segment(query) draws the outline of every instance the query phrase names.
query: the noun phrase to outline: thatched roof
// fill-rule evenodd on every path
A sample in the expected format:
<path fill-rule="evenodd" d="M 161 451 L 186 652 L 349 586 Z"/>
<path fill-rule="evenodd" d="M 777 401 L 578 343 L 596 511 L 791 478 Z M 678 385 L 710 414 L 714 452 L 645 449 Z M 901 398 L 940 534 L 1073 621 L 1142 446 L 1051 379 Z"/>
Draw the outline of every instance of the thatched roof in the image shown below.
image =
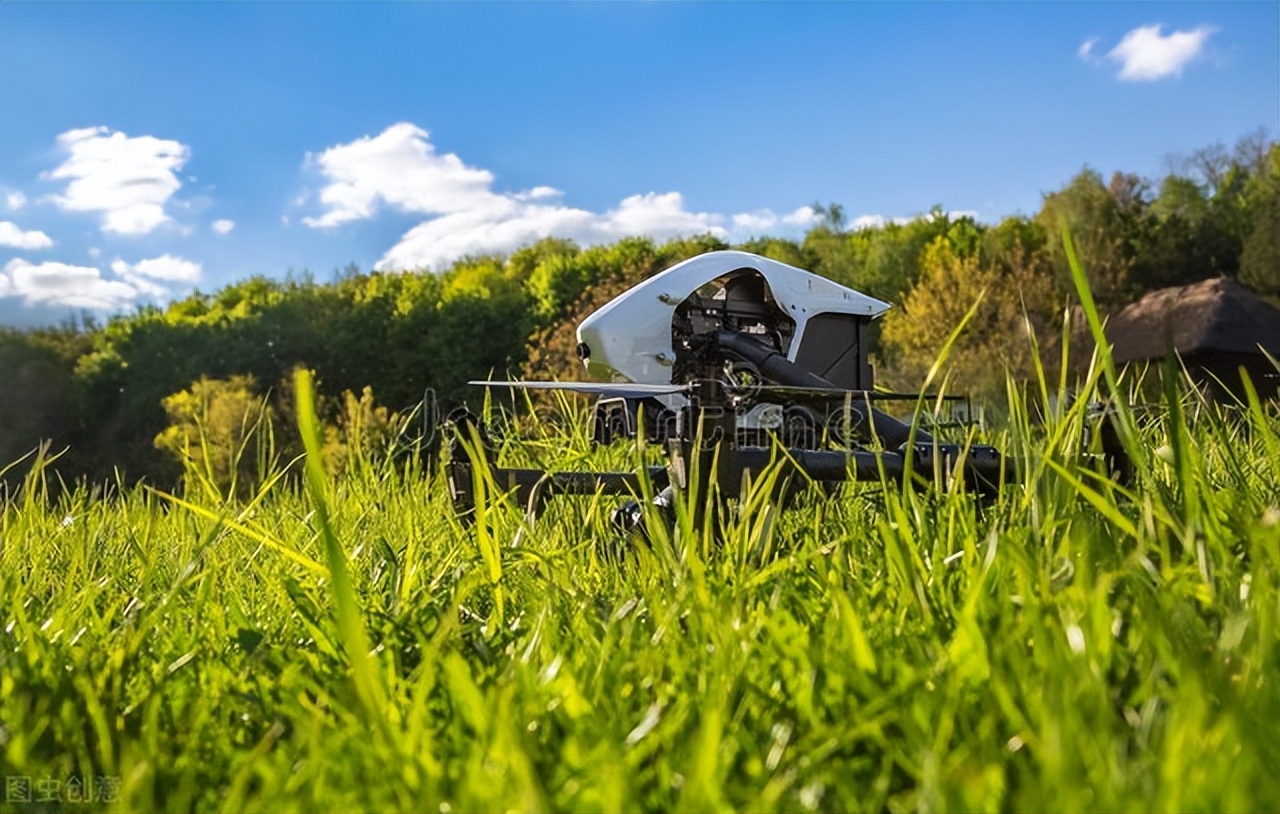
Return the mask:
<path fill-rule="evenodd" d="M 1183 287 L 1162 289 L 1150 293 L 1112 317 L 1107 323 L 1105 332 L 1114 349 L 1114 360 L 1120 363 L 1165 357 L 1175 350 L 1182 355 L 1212 351 L 1234 353 L 1259 354 L 1259 345 L 1274 355 L 1280 354 L 1280 310 L 1236 283 L 1222 277 Z"/>

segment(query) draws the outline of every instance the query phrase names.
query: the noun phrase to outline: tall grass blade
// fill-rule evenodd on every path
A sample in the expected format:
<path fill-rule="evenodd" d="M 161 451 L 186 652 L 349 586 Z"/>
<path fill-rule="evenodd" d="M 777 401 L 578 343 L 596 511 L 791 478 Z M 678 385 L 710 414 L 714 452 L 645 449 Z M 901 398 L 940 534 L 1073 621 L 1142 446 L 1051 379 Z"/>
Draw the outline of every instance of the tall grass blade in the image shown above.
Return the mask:
<path fill-rule="evenodd" d="M 347 554 L 337 539 L 331 524 L 322 451 L 322 439 L 319 422 L 315 412 L 315 394 L 310 372 L 300 368 L 294 374 L 298 426 L 306 452 L 304 478 L 306 490 L 311 500 L 330 573 L 330 593 L 343 646 L 350 664 L 357 694 L 368 723 L 385 726 L 386 692 L 375 666 L 359 605 L 349 571 Z"/>

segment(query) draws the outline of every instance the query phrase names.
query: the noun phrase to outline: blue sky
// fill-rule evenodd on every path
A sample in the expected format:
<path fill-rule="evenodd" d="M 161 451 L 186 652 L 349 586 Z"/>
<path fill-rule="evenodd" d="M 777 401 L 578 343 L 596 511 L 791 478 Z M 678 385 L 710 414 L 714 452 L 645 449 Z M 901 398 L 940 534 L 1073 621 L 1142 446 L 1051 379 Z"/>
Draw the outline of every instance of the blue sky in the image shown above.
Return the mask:
<path fill-rule="evenodd" d="M 362 3 L 42 3 L 0 2 L 0 322 L 28 324 L 87 308 L 104 314 L 261 274 L 309 270 L 321 279 L 351 261 L 363 268 L 441 267 L 463 252 L 502 251 L 551 233 L 591 244 L 638 232 L 660 238 L 711 230 L 733 241 L 755 234 L 802 235 L 814 201 L 841 203 L 856 224 L 919 214 L 936 204 L 988 220 L 1038 210 L 1042 194 L 1059 187 L 1084 166 L 1161 176 L 1167 157 L 1265 128 L 1273 138 L 1280 129 L 1280 3 Z"/>

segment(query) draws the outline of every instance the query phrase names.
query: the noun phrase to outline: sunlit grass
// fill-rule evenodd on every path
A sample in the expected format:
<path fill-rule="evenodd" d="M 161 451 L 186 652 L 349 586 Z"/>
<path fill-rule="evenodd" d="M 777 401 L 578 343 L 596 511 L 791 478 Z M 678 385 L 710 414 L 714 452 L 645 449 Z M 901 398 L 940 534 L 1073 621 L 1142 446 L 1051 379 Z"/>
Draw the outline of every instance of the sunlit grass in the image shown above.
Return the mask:
<path fill-rule="evenodd" d="M 768 472 L 711 536 L 687 518 L 620 560 L 610 558 L 612 497 L 556 498 L 536 519 L 489 488 L 471 528 L 453 518 L 442 479 L 427 477 L 416 462 L 363 460 L 335 479 L 321 469 L 305 382 L 297 387 L 309 457 L 247 499 L 216 499 L 196 481 L 178 497 L 120 485 L 104 496 L 48 490 L 39 464 L 0 512 L 0 775 L 33 778 L 120 778 L 116 803 L 4 803 L 4 810 L 567 811 L 852 810 L 1257 811 L 1280 810 L 1280 417 L 1274 404 L 1217 408 L 1180 386 L 1126 421 L 1126 443 L 1138 450 L 1133 481 L 1117 485 L 1081 452 L 1098 383 L 1123 392 L 1100 358 L 1081 397 L 1044 419 L 1011 385 L 1007 424 L 979 437 L 1025 462 L 1025 472 L 986 506 L 959 488 L 920 490 L 873 483 L 804 491 L 785 512 L 771 502 Z M 566 426 L 527 425 L 532 441 L 501 440 L 501 456 L 562 467 L 634 467 L 655 455 L 623 444 L 592 452 L 580 408 Z M 1067 390 L 1042 378 L 1037 406 Z"/>

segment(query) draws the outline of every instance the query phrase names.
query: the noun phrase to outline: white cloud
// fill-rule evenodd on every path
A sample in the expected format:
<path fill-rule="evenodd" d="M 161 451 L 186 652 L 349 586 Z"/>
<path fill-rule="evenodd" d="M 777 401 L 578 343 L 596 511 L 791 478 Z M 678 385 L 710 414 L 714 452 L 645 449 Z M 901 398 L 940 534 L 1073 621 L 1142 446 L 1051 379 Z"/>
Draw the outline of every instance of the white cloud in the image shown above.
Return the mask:
<path fill-rule="evenodd" d="M 111 270 L 121 279 L 137 291 L 138 295 L 159 299 L 172 296 L 176 289 L 184 288 L 183 284 L 197 282 L 202 274 L 202 265 L 182 258 L 166 254 L 155 258 L 146 259 L 132 265 L 117 257 L 110 265 Z"/>
<path fill-rule="evenodd" d="M 685 211 L 680 193 L 649 194 L 626 197 L 616 209 L 600 214 L 565 206 L 527 203 L 499 196 L 486 207 L 436 217 L 414 227 L 374 266 L 379 270 L 400 270 L 423 267 L 438 268 L 467 254 L 505 253 L 547 236 L 565 237 L 586 245 L 613 241 L 629 236 L 646 235 L 659 239 L 691 234 L 711 233 L 723 238 L 730 237 L 719 216 Z"/>
<path fill-rule="evenodd" d="M 130 265 L 118 259 L 112 263 L 112 270 L 121 275 L 128 274 L 168 282 L 198 282 L 203 269 L 200 264 L 181 258 L 166 254 L 159 257 L 143 260 L 136 264 Z"/>
<path fill-rule="evenodd" d="M 561 191 L 549 186 L 538 186 L 524 193 L 520 193 L 515 196 L 520 199 L 530 201 L 541 200 L 558 199 L 564 195 Z"/>
<path fill-rule="evenodd" d="M 374 266 L 380 270 L 439 268 L 466 254 L 507 253 L 532 241 L 551 236 L 568 238 L 585 245 L 612 241 L 629 236 L 648 236 L 658 240 L 706 232 L 725 239 L 744 238 L 770 227 L 802 228 L 813 223 L 817 214 L 808 206 L 780 216 L 767 209 L 730 216 L 687 210 L 680 192 L 638 194 L 623 199 L 616 208 L 601 213 L 563 205 L 563 192 L 545 184 L 515 193 L 495 193 L 493 173 L 466 165 L 456 154 L 438 154 L 425 131 L 409 123 L 398 123 L 374 137 L 367 136 L 307 158 L 329 181 L 317 195 L 326 210 L 316 217 L 303 217 L 303 223 L 314 228 L 326 228 L 373 217 L 381 206 L 431 217 L 409 230 Z"/>
<path fill-rule="evenodd" d="M 220 219 L 214 221 L 211 225 L 212 231 L 219 235 L 225 235 L 231 232 L 235 227 L 234 221 L 227 219 Z"/>
<path fill-rule="evenodd" d="M 1100 41 L 1100 37 L 1094 37 L 1083 42 L 1077 51 L 1077 56 L 1083 60 L 1090 61 L 1094 58 L 1093 51 L 1094 46 Z"/>
<path fill-rule="evenodd" d="M 14 191 L 6 194 L 5 198 L 7 207 L 10 211 L 17 211 L 22 209 L 25 205 L 27 201 L 26 196 L 20 191 Z"/>
<path fill-rule="evenodd" d="M 22 297 L 26 305 L 48 305 L 101 310 L 115 310 L 131 304 L 140 293 L 125 282 L 105 280 L 98 268 L 70 265 L 58 262 L 45 262 L 37 265 L 17 257 L 4 266 L 3 274 L 4 282 L 0 284 L 0 295 Z"/>
<path fill-rule="evenodd" d="M 133 272 L 133 266 L 118 258 L 109 265 L 112 271 L 135 292 L 135 296 L 142 296 L 159 298 L 168 292 L 165 288 L 147 277 Z"/>
<path fill-rule="evenodd" d="M 1127 33 L 1120 43 L 1107 54 L 1108 59 L 1121 65 L 1118 78 L 1128 81 L 1153 81 L 1172 76 L 1180 76 L 1184 67 L 1201 53 L 1207 40 L 1217 29 L 1203 25 L 1187 31 L 1175 31 L 1166 36 L 1161 33 L 1163 26 L 1158 24 L 1136 28 Z"/>
<path fill-rule="evenodd" d="M 303 218 L 307 225 L 321 228 L 372 217 L 380 202 L 409 213 L 448 214 L 490 205 L 497 196 L 489 190 L 494 178 L 490 172 L 466 167 L 455 154 L 438 155 L 428 140 L 428 133 L 409 123 L 397 123 L 375 137 L 364 137 L 307 157 L 331 181 L 318 195 L 328 211 L 319 218 Z"/>
<path fill-rule="evenodd" d="M 778 218 L 772 211 L 765 209 L 747 213 L 735 214 L 732 219 L 732 223 L 735 229 L 740 231 L 754 234 L 760 233 L 777 225 Z"/>
<path fill-rule="evenodd" d="M 131 137 L 103 126 L 67 131 L 57 137 L 58 144 L 69 156 L 60 166 L 46 174 L 47 178 L 69 181 L 64 193 L 50 199 L 66 211 L 102 213 L 102 231 L 128 235 L 143 235 L 170 221 L 163 207 L 182 185 L 176 174 L 188 160 L 190 152 L 188 147 L 176 141 L 147 136 Z"/>
<path fill-rule="evenodd" d="M 682 195 L 676 191 L 664 194 L 652 193 L 630 196 L 622 201 L 619 207 L 600 216 L 589 215 L 593 223 L 580 235 L 583 242 L 601 242 L 633 235 L 646 235 L 661 239 L 685 234 L 710 233 L 726 238 L 729 233 L 719 225 L 724 220 L 720 216 L 706 213 L 691 213 L 684 209 Z"/>
<path fill-rule="evenodd" d="M 815 224 L 818 219 L 818 214 L 814 208 L 810 206 L 803 206 L 781 217 L 782 224 L 787 226 L 807 228 Z"/>
<path fill-rule="evenodd" d="M 732 216 L 731 221 L 735 235 L 758 235 L 768 230 L 782 226 L 792 228 L 809 228 L 819 219 L 816 212 L 811 206 L 803 206 L 789 213 L 779 216 L 769 209 L 762 209 L 747 213 L 736 214 Z"/>
<path fill-rule="evenodd" d="M 858 231 L 869 228 L 883 228 L 886 223 L 886 219 L 883 215 L 875 214 L 873 215 L 863 215 L 858 217 L 853 220 L 849 227 L 849 231 Z"/>
<path fill-rule="evenodd" d="M 0 297 L 20 297 L 26 306 L 57 306 L 112 311 L 127 307 L 144 298 L 170 298 L 176 290 L 200 279 L 201 265 L 169 254 L 130 264 L 118 258 L 109 265 L 115 279 L 105 276 L 98 266 L 81 266 L 52 261 L 35 264 L 21 258 L 12 259 L 0 271 Z"/>
<path fill-rule="evenodd" d="M 44 233 L 40 231 L 24 231 L 10 221 L 0 221 L 0 246 L 31 250 L 48 248 L 53 245 L 53 241 Z"/>

